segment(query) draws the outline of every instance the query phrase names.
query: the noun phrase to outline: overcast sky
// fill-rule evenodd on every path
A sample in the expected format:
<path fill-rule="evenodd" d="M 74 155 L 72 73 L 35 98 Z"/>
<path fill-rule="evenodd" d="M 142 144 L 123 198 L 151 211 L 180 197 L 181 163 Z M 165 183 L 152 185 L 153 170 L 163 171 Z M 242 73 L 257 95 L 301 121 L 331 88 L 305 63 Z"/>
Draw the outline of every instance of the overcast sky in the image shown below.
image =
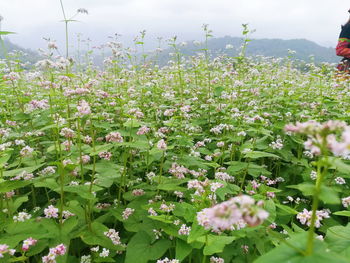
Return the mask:
<path fill-rule="evenodd" d="M 219 37 L 227 35 L 234 36 L 241 36 L 241 23 L 249 23 L 251 28 L 257 30 L 251 37 L 256 38 L 280 38 L 284 39 L 305 38 L 326 46 L 335 46 L 339 34 L 340 25 L 347 21 L 349 15 L 347 11 L 350 7 L 349 0 L 63 0 L 67 16 L 73 16 L 78 8 L 85 8 L 89 11 L 88 15 L 80 14 L 77 18 L 80 22 L 70 23 L 70 38 L 76 43 L 76 33 L 82 33 L 83 37 L 92 39 L 96 44 L 108 41 L 107 37 L 117 33 L 122 35 L 121 40 L 127 43 L 143 29 L 147 31 L 148 41 L 155 41 L 158 36 L 166 38 L 176 35 L 182 40 L 203 40 L 203 33 L 201 27 L 206 22 L 213 31 L 214 36 Z M 5 18 L 2 22 L 2 30 L 14 31 L 18 34 L 9 37 L 13 42 L 32 49 L 45 46 L 44 36 L 57 40 L 59 45 L 63 45 L 64 37 L 64 24 L 59 21 L 63 19 L 59 0 L 0 0 L 0 14 Z"/>

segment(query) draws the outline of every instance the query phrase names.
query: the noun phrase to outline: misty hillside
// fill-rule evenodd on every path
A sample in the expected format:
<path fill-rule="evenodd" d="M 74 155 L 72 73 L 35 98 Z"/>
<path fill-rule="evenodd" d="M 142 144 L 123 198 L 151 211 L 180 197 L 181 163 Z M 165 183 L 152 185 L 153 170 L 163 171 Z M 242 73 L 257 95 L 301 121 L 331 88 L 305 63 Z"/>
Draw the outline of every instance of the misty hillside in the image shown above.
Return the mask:
<path fill-rule="evenodd" d="M 260 55 L 268 57 L 289 57 L 288 50 L 292 50 L 296 52 L 292 57 L 307 62 L 311 62 L 310 57 L 312 54 L 316 63 L 326 62 L 335 63 L 339 61 L 340 57 L 336 57 L 334 48 L 327 48 L 305 39 L 294 39 L 290 40 L 274 39 L 253 39 L 248 44 L 246 55 L 249 56 L 253 56 Z M 213 38 L 208 41 L 208 47 L 213 57 L 223 54 L 226 54 L 230 56 L 236 56 L 239 54 L 240 48 L 243 42 L 242 38 L 225 36 L 221 38 Z M 7 52 L 20 51 L 26 54 L 19 57 L 23 61 L 34 63 L 39 59 L 39 55 L 37 52 L 23 48 L 5 39 L 5 43 L 7 50 Z M 185 55 L 194 55 L 199 52 L 204 48 L 203 44 L 194 44 L 191 40 L 187 45 L 180 48 L 181 53 Z M 158 55 L 159 64 L 164 65 L 170 60 L 169 53 L 173 52 L 172 48 L 168 48 Z M 96 54 L 94 60 L 98 66 L 101 64 L 103 59 Z M 0 58 L 4 58 L 4 53 L 0 45 Z M 234 47 L 227 50 L 226 45 L 231 45 Z"/>
<path fill-rule="evenodd" d="M 246 56 L 253 56 L 260 55 L 268 57 L 289 57 L 288 50 L 292 50 L 296 52 L 292 57 L 306 62 L 310 62 L 310 56 L 312 55 L 316 63 L 326 62 L 333 63 L 339 62 L 340 58 L 335 55 L 335 48 L 327 48 L 319 45 L 314 42 L 304 39 L 294 39 L 290 40 L 274 39 L 252 39 L 248 44 L 246 52 Z M 225 36 L 221 38 L 213 38 L 208 41 L 208 48 L 211 52 L 213 56 L 215 56 L 223 53 L 232 56 L 236 56 L 239 54 L 240 48 L 243 42 L 242 38 Z M 180 48 L 182 53 L 188 55 L 193 55 L 205 47 L 202 45 L 196 45 L 189 41 L 186 46 Z M 169 53 L 173 52 L 172 49 L 166 49 L 160 57 L 160 64 L 169 60 Z M 229 49 L 225 47 L 232 44 L 233 48 Z"/>
<path fill-rule="evenodd" d="M 6 52 L 8 56 L 13 57 L 14 54 L 12 53 L 19 53 L 14 55 L 19 58 L 21 61 L 26 62 L 34 63 L 39 60 L 39 54 L 36 52 L 29 49 L 26 49 L 20 46 L 13 43 L 7 39 L 4 39 L 4 43 L 6 48 Z M 5 53 L 2 46 L 0 46 L 0 58 L 4 58 L 5 57 Z"/>

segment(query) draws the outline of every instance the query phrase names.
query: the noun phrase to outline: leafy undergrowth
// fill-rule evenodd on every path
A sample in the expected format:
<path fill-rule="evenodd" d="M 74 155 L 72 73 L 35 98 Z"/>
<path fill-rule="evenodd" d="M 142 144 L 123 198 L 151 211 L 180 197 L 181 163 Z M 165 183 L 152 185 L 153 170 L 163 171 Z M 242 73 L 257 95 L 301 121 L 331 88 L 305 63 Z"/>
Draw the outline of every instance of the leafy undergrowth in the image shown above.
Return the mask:
<path fill-rule="evenodd" d="M 73 62 L 61 57 L 55 58 L 51 52 L 31 70 L 23 70 L 19 61 L 5 61 L 1 64 L 0 165 L 0 262 L 125 262 L 129 263 L 164 262 L 349 262 L 350 232 L 348 207 L 350 203 L 348 151 L 349 145 L 347 122 L 350 106 L 348 82 L 334 79 L 330 67 L 310 65 L 307 73 L 296 70 L 290 61 L 282 64 L 280 60 L 220 57 L 210 60 L 205 54 L 184 59 L 173 43 L 175 59 L 162 68 L 148 64 L 135 64 L 132 56 L 117 43 L 109 42 L 114 54 L 106 59 L 103 71 L 90 65 L 73 70 Z M 305 124 L 287 125 L 300 122 Z"/>

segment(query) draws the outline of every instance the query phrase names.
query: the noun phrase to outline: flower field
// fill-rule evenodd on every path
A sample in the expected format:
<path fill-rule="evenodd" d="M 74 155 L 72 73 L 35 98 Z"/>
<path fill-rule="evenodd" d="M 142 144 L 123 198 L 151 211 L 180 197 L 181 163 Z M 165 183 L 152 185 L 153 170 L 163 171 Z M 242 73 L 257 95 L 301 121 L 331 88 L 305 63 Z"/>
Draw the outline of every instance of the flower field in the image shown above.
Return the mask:
<path fill-rule="evenodd" d="M 172 60 L 162 68 L 146 60 L 136 63 L 136 57 L 117 42 L 107 43 L 112 55 L 105 58 L 103 68 L 96 68 L 90 64 L 80 67 L 78 63 L 54 54 L 56 46 L 51 42 L 45 58 L 32 68 L 24 67 L 19 60 L 3 60 L 0 66 L 0 262 L 91 262 L 162 263 L 189 262 L 194 263 L 263 262 L 350 262 L 349 188 L 350 164 L 349 89 L 349 81 L 335 78 L 332 66 L 307 64 L 307 70 L 297 70 L 291 60 L 255 58 L 221 56 L 210 59 L 206 49 L 196 56 L 186 57 L 180 53 L 174 38 L 170 45 L 174 50 Z"/>

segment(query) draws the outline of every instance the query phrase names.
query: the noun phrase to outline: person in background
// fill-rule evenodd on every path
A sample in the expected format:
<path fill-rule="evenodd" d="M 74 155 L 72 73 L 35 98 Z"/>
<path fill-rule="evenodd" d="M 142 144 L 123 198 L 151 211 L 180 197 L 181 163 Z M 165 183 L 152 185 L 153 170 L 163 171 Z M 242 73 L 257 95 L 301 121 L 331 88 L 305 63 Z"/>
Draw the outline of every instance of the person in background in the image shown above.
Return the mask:
<path fill-rule="evenodd" d="M 339 56 L 343 57 L 343 58 L 337 67 L 339 71 L 350 73 L 350 47 L 349 49 L 350 41 L 350 19 L 343 25 L 342 26 L 341 31 L 339 36 L 338 43 L 336 49 L 336 55 Z M 348 11 L 350 14 L 350 9 Z"/>

